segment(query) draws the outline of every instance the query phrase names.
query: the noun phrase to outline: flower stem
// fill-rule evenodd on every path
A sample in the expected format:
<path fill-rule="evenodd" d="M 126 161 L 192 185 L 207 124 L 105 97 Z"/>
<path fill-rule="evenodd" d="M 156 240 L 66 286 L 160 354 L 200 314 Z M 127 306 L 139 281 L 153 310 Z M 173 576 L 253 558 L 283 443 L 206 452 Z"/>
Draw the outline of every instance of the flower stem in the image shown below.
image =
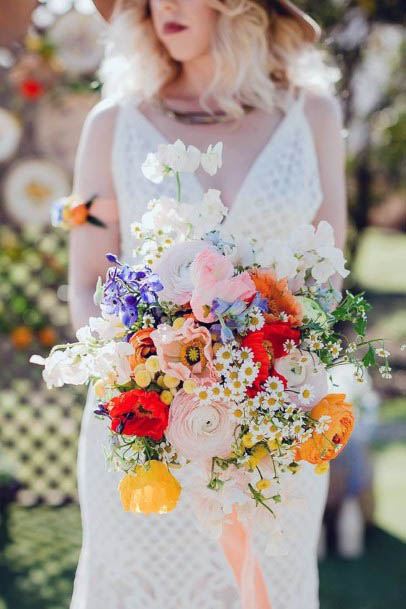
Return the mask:
<path fill-rule="evenodd" d="M 179 172 L 176 172 L 176 176 L 177 190 L 177 198 L 178 202 L 181 202 L 181 185 L 180 176 Z"/>

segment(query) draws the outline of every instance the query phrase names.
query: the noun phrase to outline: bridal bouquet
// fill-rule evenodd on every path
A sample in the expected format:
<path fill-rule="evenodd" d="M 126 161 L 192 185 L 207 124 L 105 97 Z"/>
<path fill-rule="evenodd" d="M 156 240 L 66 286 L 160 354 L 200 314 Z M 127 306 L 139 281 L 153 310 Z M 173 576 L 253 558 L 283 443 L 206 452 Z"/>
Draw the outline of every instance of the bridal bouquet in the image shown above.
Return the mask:
<path fill-rule="evenodd" d="M 382 357 L 381 373 L 390 377 L 388 354 L 381 342 L 365 340 L 367 304 L 362 295 L 347 294 L 342 298 L 329 280 L 336 274 L 346 277 L 343 253 L 335 247 L 332 227 L 327 223 L 299 226 L 287 239 L 259 245 L 225 232 L 222 222 L 227 213 L 218 190 L 209 190 L 198 205 L 181 202 L 181 173 L 196 171 L 199 166 L 213 176 L 221 165 L 222 143 L 203 152 L 178 140 L 174 145 L 161 145 L 156 154 L 149 153 L 142 169 L 145 176 L 157 184 L 167 177 L 176 178 L 177 198 L 162 197 L 152 200 L 140 221 L 132 225 L 137 263 L 132 265 L 120 261 L 114 254 L 106 255 L 111 264 L 104 282 L 99 279 L 94 297 L 102 312 L 77 332 L 77 343 L 55 346 L 46 360 L 33 355 L 32 362 L 44 365 L 43 377 L 50 388 L 69 384 L 90 384 L 98 399 L 97 416 L 108 421 L 110 438 L 108 459 L 112 467 L 123 472 L 118 491 L 125 511 L 166 513 L 175 508 L 182 489 L 175 470 L 196 466 L 201 479 L 201 504 L 220 520 L 234 509 L 257 513 L 256 507 L 276 515 L 283 496 L 279 479 L 295 474 L 306 461 L 322 473 L 348 442 L 354 423 L 352 408 L 342 393 L 329 393 L 328 379 L 333 366 L 351 362 L 358 380 L 362 380 L 364 370 Z M 351 342 L 340 333 L 340 322 L 350 322 L 355 330 Z"/>

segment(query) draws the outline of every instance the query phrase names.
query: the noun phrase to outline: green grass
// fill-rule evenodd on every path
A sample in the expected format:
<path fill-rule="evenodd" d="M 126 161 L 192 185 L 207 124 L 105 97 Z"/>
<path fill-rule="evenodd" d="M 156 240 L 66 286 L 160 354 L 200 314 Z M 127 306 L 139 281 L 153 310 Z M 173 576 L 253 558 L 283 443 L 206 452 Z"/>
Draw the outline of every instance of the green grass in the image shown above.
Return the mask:
<path fill-rule="evenodd" d="M 363 287 L 371 291 L 390 293 L 406 293 L 406 275 L 405 271 L 406 249 L 406 235 L 401 233 L 385 231 L 375 228 L 368 228 L 362 235 L 357 254 L 353 267 L 354 277 Z"/>

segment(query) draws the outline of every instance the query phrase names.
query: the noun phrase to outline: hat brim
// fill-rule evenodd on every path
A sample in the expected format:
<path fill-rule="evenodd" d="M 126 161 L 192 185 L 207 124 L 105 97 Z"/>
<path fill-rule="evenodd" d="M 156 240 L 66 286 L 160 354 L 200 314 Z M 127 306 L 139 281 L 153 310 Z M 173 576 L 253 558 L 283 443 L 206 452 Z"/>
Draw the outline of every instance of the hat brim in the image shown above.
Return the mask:
<path fill-rule="evenodd" d="M 306 41 L 314 43 L 320 39 L 321 33 L 321 29 L 317 22 L 306 13 L 289 0 L 275 0 L 285 12 L 296 19 L 301 27 Z M 126 4 L 121 0 L 93 0 L 96 7 L 99 12 L 106 21 L 110 21 L 114 13 L 120 10 L 120 4 L 123 9 Z"/>
<path fill-rule="evenodd" d="M 315 43 L 321 38 L 321 28 L 317 22 L 295 4 L 289 0 L 276 0 L 282 9 L 297 20 L 301 27 L 306 40 L 307 42 Z"/>

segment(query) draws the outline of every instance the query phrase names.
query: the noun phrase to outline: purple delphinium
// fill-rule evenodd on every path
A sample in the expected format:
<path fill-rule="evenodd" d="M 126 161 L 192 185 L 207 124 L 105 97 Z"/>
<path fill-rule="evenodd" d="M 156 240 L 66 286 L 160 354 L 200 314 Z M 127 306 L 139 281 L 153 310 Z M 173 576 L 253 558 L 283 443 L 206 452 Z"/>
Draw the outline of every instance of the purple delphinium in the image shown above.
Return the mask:
<path fill-rule="evenodd" d="M 157 274 L 153 272 L 148 266 L 141 269 L 134 269 L 126 264 L 122 264 L 114 254 L 108 254 L 107 259 L 118 266 L 108 268 L 106 277 L 106 281 L 103 288 L 103 296 L 101 302 L 102 311 L 106 313 L 121 316 L 123 322 L 127 327 L 131 327 L 138 319 L 139 313 L 138 308 L 141 304 L 145 313 L 145 305 L 152 306 L 157 303 L 157 293 L 164 288 Z"/>
<path fill-rule="evenodd" d="M 212 326 L 211 330 L 220 335 L 221 340 L 224 344 L 234 339 L 234 333 L 236 332 L 241 335 L 246 333 L 250 315 L 255 307 L 262 312 L 266 312 L 268 308 L 266 300 L 258 292 L 249 304 L 242 300 L 236 300 L 233 304 L 221 299 L 214 299 L 211 308 L 211 313 L 215 315 L 220 322 Z"/>

